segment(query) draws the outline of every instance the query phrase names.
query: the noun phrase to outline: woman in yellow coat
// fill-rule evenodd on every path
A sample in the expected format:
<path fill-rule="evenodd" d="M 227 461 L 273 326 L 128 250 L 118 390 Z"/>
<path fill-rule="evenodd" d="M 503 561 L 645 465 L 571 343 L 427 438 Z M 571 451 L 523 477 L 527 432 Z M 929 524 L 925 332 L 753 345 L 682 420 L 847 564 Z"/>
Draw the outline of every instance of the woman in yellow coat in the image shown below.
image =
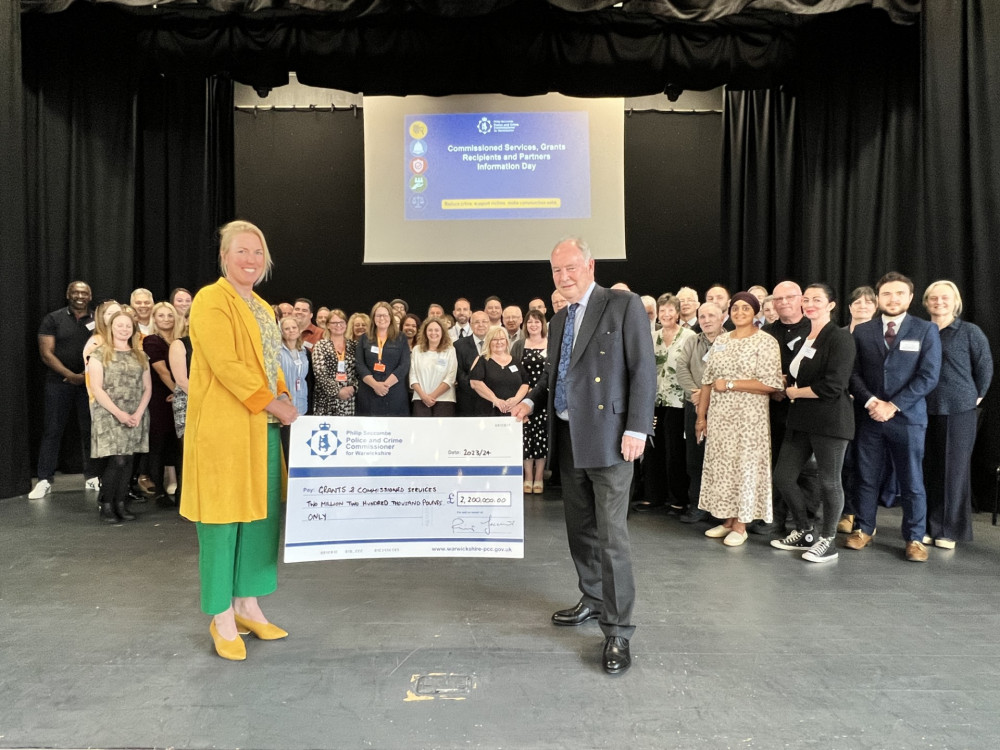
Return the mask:
<path fill-rule="evenodd" d="M 246 659 L 246 647 L 239 634 L 241 630 L 265 640 L 284 638 L 288 633 L 267 621 L 256 599 L 276 590 L 283 465 L 279 429 L 297 419 L 279 364 L 280 336 L 271 307 L 253 291 L 253 287 L 268 276 L 272 263 L 263 233 L 253 224 L 236 220 L 220 229 L 220 264 L 223 278 L 199 291 L 190 309 L 192 353 L 184 450 L 185 476 L 180 511 L 183 516 L 197 523 L 202 611 L 213 616 L 210 630 L 218 655 L 230 660 Z"/>

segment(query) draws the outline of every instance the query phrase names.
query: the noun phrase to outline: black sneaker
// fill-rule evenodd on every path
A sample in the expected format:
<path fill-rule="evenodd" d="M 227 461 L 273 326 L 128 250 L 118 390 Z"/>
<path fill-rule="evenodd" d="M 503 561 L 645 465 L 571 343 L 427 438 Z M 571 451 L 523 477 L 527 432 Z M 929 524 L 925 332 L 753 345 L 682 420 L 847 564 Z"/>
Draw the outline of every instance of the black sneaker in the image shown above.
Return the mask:
<path fill-rule="evenodd" d="M 771 546 L 780 549 L 794 551 L 811 549 L 818 541 L 813 529 L 803 531 L 795 530 L 782 539 L 775 539 L 770 542 Z"/>
<path fill-rule="evenodd" d="M 829 562 L 838 559 L 838 552 L 833 537 L 827 538 L 820 537 L 817 541 L 809 550 L 802 555 L 803 559 L 811 562 L 818 563 Z"/>

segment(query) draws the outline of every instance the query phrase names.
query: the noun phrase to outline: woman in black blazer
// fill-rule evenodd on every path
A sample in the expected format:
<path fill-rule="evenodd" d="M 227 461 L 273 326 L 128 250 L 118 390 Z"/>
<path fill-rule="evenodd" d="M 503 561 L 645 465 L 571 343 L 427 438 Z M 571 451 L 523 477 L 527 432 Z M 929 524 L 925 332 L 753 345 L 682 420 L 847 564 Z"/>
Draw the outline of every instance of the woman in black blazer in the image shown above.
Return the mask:
<path fill-rule="evenodd" d="M 783 539 L 771 541 L 773 547 L 804 552 L 803 559 L 813 562 L 827 562 L 837 559 L 834 537 L 844 502 L 841 474 L 846 448 L 854 433 L 854 415 L 848 388 L 856 354 L 853 336 L 831 321 L 831 313 L 836 305 L 834 291 L 824 283 L 812 283 L 803 292 L 802 305 L 804 314 L 812 323 L 811 331 L 790 366 L 785 394 L 790 402 L 786 431 L 774 472 L 774 485 L 785 499 L 795 518 L 795 530 Z M 812 454 L 816 457 L 823 510 L 823 527 L 817 531 L 812 528 L 803 494 L 797 480 L 804 465 Z"/>

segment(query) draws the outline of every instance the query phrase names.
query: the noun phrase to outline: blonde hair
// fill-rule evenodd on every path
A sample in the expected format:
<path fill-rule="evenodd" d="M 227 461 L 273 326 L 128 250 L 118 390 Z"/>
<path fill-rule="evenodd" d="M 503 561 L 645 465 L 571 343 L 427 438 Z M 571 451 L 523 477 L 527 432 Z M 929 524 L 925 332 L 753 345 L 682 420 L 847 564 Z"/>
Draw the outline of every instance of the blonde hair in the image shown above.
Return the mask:
<path fill-rule="evenodd" d="M 292 316 L 285 316 L 278 323 L 279 329 L 283 346 L 285 342 L 284 335 L 284 328 L 287 323 L 291 323 L 295 325 L 298 332 L 298 336 L 294 345 L 297 350 L 301 350 L 303 347 L 303 332 L 296 319 Z"/>
<path fill-rule="evenodd" d="M 343 310 L 339 308 L 334 308 L 329 310 L 329 314 L 322 335 L 323 340 L 332 340 L 332 334 L 329 325 L 331 320 L 335 317 L 339 318 L 345 321 L 346 325 L 345 336 L 345 340 L 353 340 L 350 332 L 351 322 L 355 316 L 353 316 L 349 319 Z"/>
<path fill-rule="evenodd" d="M 956 318 L 961 314 L 963 305 L 961 295 L 955 283 L 949 280 L 937 280 L 928 285 L 923 295 L 922 301 L 926 309 L 930 292 L 935 286 L 944 286 L 950 289 L 955 299 L 955 305 L 954 314 Z"/>
<path fill-rule="evenodd" d="M 95 337 L 99 339 L 101 345 L 111 340 L 109 325 L 104 322 L 105 315 L 108 309 L 114 306 L 119 308 L 118 312 L 124 312 L 123 306 L 114 299 L 102 302 L 97 308 L 94 314 L 95 329 L 94 332 Z"/>
<path fill-rule="evenodd" d="M 184 325 L 182 316 L 179 315 L 173 305 L 168 302 L 158 302 L 152 308 L 150 315 L 151 321 L 153 325 L 155 334 L 160 336 L 169 344 L 184 335 Z M 169 334 L 165 335 L 155 324 L 155 316 L 159 309 L 169 309 L 174 317 L 174 325 Z"/>
<path fill-rule="evenodd" d="M 232 243 L 238 234 L 247 233 L 254 234 L 260 240 L 264 255 L 264 271 L 254 284 L 255 286 L 269 278 L 273 267 L 273 261 L 265 238 L 261 230 L 255 225 L 246 221 L 236 220 L 228 223 L 219 229 L 220 240 L 219 259 L 222 276 L 228 279 L 228 272 L 225 259 L 231 248 Z"/>
<path fill-rule="evenodd" d="M 141 341 L 141 337 L 138 332 L 138 326 L 131 316 L 123 310 L 113 316 L 108 326 L 108 339 L 103 342 L 101 346 L 101 362 L 105 368 L 113 359 L 115 351 L 111 332 L 113 327 L 114 321 L 123 316 L 129 319 L 132 324 L 133 333 L 130 339 L 130 350 L 132 354 L 144 369 L 148 369 L 149 365 L 147 356 L 142 349 Z"/>
<path fill-rule="evenodd" d="M 434 324 L 438 326 L 442 333 L 441 340 L 437 349 L 432 351 L 443 352 L 454 345 L 443 322 L 440 318 L 434 317 L 424 321 L 419 330 L 416 337 L 416 347 L 425 352 L 431 351 L 426 331 L 429 325 Z"/>
<path fill-rule="evenodd" d="M 359 337 L 354 332 L 354 324 L 356 320 L 361 320 L 364 322 L 365 330 L 367 331 L 371 324 L 371 319 L 366 313 L 360 312 L 356 312 L 350 316 L 347 322 L 347 330 L 346 335 L 349 340 L 357 342 Z"/>
<path fill-rule="evenodd" d="M 492 352 L 491 345 L 493 340 L 498 336 L 502 335 L 507 345 L 507 351 L 510 352 L 510 343 L 509 336 L 505 328 L 501 326 L 493 326 L 488 331 L 484 339 L 483 352 L 480 356 L 487 360 L 492 359 Z"/>

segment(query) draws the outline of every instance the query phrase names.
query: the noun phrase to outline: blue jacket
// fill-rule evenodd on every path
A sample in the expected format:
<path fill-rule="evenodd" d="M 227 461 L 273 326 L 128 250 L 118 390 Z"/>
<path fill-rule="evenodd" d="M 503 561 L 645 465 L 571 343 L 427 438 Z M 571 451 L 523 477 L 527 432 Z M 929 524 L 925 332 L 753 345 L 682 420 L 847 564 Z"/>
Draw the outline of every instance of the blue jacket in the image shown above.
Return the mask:
<path fill-rule="evenodd" d="M 870 321 L 857 326 L 853 333 L 856 349 L 856 360 L 850 382 L 850 391 L 857 404 L 863 407 L 872 396 L 893 403 L 900 411 L 894 418 L 913 425 L 927 425 L 926 397 L 937 387 L 941 366 L 941 344 L 937 326 L 907 313 L 898 332 L 892 348 L 887 350 L 884 338 L 882 316 L 878 315 Z"/>

